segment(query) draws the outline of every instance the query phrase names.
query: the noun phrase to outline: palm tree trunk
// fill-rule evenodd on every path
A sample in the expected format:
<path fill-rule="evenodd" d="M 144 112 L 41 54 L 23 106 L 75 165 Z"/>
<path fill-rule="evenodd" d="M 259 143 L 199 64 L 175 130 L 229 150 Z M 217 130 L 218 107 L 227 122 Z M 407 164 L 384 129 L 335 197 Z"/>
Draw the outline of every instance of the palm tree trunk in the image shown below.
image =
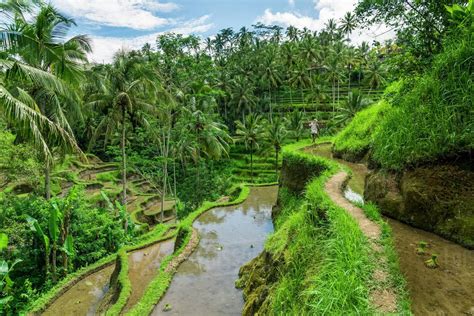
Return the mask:
<path fill-rule="evenodd" d="M 277 146 L 275 146 L 275 170 L 277 178 L 278 181 L 278 157 L 279 151 Z"/>
<path fill-rule="evenodd" d="M 54 242 L 52 248 L 52 278 L 53 282 L 55 282 L 57 281 L 56 270 L 56 259 L 57 247 L 56 242 Z"/>
<path fill-rule="evenodd" d="M 335 101 L 336 97 L 335 86 L 335 81 L 333 78 L 332 85 L 333 103 L 332 105 L 333 109 L 333 115 L 334 117 L 335 107 Z"/>
<path fill-rule="evenodd" d="M 165 160 L 163 168 L 163 175 L 164 177 L 163 181 L 163 185 L 161 201 L 161 223 L 165 222 L 164 221 L 164 204 L 166 193 L 167 187 L 166 189 L 167 183 L 167 160 L 165 156 Z"/>
<path fill-rule="evenodd" d="M 127 169 L 126 162 L 126 139 L 125 112 L 125 107 L 123 107 L 122 112 L 122 129 L 121 142 L 122 164 L 122 203 L 125 210 L 126 210 L 127 196 L 127 174 L 126 167 Z M 126 223 L 126 226 L 128 226 L 128 223 Z"/>
<path fill-rule="evenodd" d="M 176 160 L 174 157 L 173 164 L 173 182 L 174 190 L 175 208 L 175 216 L 177 220 L 177 196 L 176 179 Z"/>
<path fill-rule="evenodd" d="M 251 152 L 250 150 L 251 166 L 251 181 L 252 183 L 254 182 L 253 175 L 254 177 L 253 172 L 253 146 L 252 142 L 250 146 Z"/>
<path fill-rule="evenodd" d="M 351 66 L 349 65 L 348 81 L 348 96 L 351 89 Z"/>
<path fill-rule="evenodd" d="M 45 179 L 45 197 L 48 201 L 51 197 L 51 193 L 50 184 L 51 180 L 50 171 L 51 167 L 50 163 L 46 162 L 45 165 L 44 173 Z"/>

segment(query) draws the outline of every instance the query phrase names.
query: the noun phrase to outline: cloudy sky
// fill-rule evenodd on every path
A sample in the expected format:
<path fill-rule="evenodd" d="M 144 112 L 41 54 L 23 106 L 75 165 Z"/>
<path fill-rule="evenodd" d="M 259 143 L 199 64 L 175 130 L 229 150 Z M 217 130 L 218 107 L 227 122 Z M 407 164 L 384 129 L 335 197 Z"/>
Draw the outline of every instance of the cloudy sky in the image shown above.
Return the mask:
<path fill-rule="evenodd" d="M 106 62 L 110 61 L 115 51 L 123 47 L 131 49 L 140 48 L 147 42 L 154 44 L 157 35 L 166 32 L 173 32 L 185 34 L 195 34 L 203 37 L 212 36 L 222 29 L 228 27 L 232 27 L 237 30 L 244 26 L 250 26 L 258 21 L 267 24 L 278 24 L 285 27 L 292 25 L 299 28 L 307 27 L 312 30 L 320 30 L 329 18 L 339 19 L 348 11 L 352 10 L 357 0 L 168 0 L 50 0 L 63 13 L 75 19 L 78 25 L 72 32 L 76 34 L 89 34 L 93 40 L 94 52 L 90 58 L 96 62 Z M 353 34 L 353 42 L 359 42 L 365 40 L 371 42 L 375 37 L 379 42 L 393 35 L 383 27 L 378 25 L 370 30 L 358 31 Z"/>

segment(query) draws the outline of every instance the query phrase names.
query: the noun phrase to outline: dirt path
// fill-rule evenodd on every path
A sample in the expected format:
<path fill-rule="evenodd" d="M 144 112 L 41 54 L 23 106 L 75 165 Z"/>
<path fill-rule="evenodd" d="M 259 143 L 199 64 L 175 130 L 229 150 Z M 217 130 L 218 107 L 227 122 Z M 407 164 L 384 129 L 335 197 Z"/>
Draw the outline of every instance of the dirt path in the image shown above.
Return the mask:
<path fill-rule="evenodd" d="M 328 180 L 325 185 L 325 191 L 335 204 L 346 210 L 356 221 L 359 225 L 363 233 L 368 239 L 371 247 L 374 252 L 381 255 L 382 248 L 379 243 L 381 232 L 380 226 L 367 218 L 361 208 L 355 206 L 345 198 L 342 191 L 344 183 L 349 175 L 345 172 L 341 171 Z M 378 289 L 372 289 L 369 295 L 371 305 L 380 313 L 388 313 L 395 312 L 397 308 L 397 301 L 395 292 L 391 288 Z M 376 268 L 372 277 L 376 280 L 383 282 L 388 277 L 386 272 L 380 268 Z M 386 265 L 386 260 L 382 255 L 377 260 L 379 261 L 377 265 L 378 267 Z"/>

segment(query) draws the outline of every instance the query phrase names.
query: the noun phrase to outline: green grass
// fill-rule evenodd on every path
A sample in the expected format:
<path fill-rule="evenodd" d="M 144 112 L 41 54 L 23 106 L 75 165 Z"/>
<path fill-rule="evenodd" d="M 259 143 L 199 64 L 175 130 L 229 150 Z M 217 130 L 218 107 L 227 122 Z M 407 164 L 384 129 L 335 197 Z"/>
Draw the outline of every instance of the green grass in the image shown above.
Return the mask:
<path fill-rule="evenodd" d="M 117 182 L 119 179 L 119 173 L 121 172 L 114 170 L 116 171 L 111 171 L 100 173 L 96 175 L 96 179 L 101 182 Z"/>
<path fill-rule="evenodd" d="M 375 134 L 383 119 L 387 112 L 389 112 L 391 108 L 387 101 L 381 100 L 375 104 L 357 113 L 350 123 L 334 138 L 334 145 L 333 150 L 337 156 L 343 157 L 345 160 L 356 161 L 362 159 L 365 154 L 370 150 L 375 139 Z"/>
<path fill-rule="evenodd" d="M 107 309 L 106 315 L 119 315 L 122 310 L 125 306 L 127 302 L 127 300 L 131 293 L 132 289 L 131 282 L 128 276 L 129 267 L 128 260 L 128 253 L 124 248 L 118 251 L 117 258 L 120 262 L 120 269 L 117 281 L 118 282 L 117 287 L 119 291 L 119 296 L 116 302 L 111 306 Z"/>
<path fill-rule="evenodd" d="M 474 81 L 472 73 L 474 66 L 474 35 L 446 44 L 445 50 L 436 57 L 432 67 L 422 76 L 405 80 L 399 94 L 393 98 L 394 110 L 389 113 L 375 136 L 374 147 L 374 159 L 386 168 L 400 170 L 408 166 L 413 166 L 439 159 L 461 154 L 467 155 L 474 147 Z"/>

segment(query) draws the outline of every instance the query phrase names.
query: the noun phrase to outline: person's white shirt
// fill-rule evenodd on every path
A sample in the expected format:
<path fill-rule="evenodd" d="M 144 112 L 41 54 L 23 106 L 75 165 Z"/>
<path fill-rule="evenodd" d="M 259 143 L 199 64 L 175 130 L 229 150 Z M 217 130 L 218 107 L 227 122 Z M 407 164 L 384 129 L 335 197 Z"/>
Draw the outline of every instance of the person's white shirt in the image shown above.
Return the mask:
<path fill-rule="evenodd" d="M 317 120 L 312 120 L 314 121 L 311 121 L 309 125 L 310 125 L 312 135 L 313 134 L 317 134 L 318 132 L 318 124 Z"/>

